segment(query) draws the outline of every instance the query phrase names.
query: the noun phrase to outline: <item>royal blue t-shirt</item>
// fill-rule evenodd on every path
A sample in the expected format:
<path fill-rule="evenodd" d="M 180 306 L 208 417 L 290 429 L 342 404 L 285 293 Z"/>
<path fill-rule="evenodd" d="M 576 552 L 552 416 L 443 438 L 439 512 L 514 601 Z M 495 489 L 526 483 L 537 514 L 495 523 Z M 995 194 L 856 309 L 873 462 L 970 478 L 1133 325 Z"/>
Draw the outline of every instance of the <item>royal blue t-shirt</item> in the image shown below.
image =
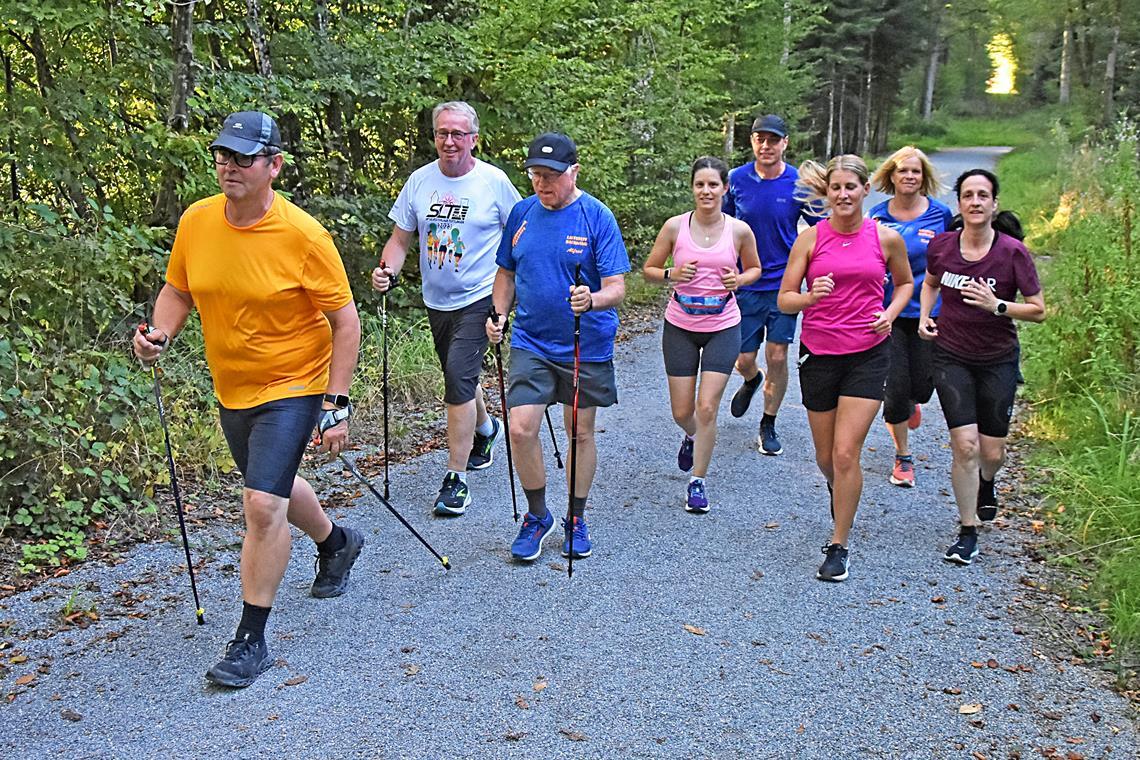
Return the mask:
<path fill-rule="evenodd" d="M 536 196 L 527 197 L 515 205 L 508 218 L 496 258 L 499 267 L 514 272 L 517 304 L 510 346 L 538 354 L 551 361 L 573 362 L 574 316 L 569 303 L 569 288 L 574 282 L 576 265 L 581 264 L 581 280 L 593 291 L 599 290 L 603 278 L 631 271 L 628 254 L 614 215 L 606 206 L 583 191 L 578 198 L 562 209 L 552 211 L 543 207 Z M 582 361 L 598 362 L 611 360 L 618 322 L 617 309 L 612 308 L 582 313 L 580 329 L 580 356 Z"/>
<path fill-rule="evenodd" d="M 756 239 L 762 271 L 761 277 L 752 284 L 740 289 L 756 291 L 778 291 L 788 260 L 790 251 L 798 233 L 798 222 L 801 217 L 813 226 L 818 220 L 807 209 L 805 204 L 795 199 L 795 185 L 798 178 L 798 170 L 788 163 L 779 177 L 769 180 L 760 177 L 753 162 L 732 169 L 729 175 L 729 186 L 722 205 L 724 212 L 748 224 Z"/>
<path fill-rule="evenodd" d="M 935 236 L 946 231 L 953 217 L 949 207 L 934 199 L 929 199 L 929 205 L 926 211 L 914 220 L 902 222 L 890 216 L 887 200 L 871 208 L 868 217 L 898 232 L 904 240 L 914 280 L 913 295 L 899 316 L 906 318 L 918 318 L 920 314 L 920 294 L 927 267 L 927 246 Z M 893 292 L 893 284 L 888 270 L 884 291 L 884 306 L 889 305 Z M 939 314 L 941 303 L 940 298 L 932 310 L 932 317 Z"/>

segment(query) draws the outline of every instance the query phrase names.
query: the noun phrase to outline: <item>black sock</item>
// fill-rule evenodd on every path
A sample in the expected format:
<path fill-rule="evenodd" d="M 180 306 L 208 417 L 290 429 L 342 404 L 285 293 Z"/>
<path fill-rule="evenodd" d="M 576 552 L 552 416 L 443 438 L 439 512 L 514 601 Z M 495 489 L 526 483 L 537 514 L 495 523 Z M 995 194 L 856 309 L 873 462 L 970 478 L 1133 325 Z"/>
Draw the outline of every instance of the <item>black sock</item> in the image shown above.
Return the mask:
<path fill-rule="evenodd" d="M 776 417 L 775 415 L 764 413 L 761 419 L 761 424 L 774 424 Z"/>
<path fill-rule="evenodd" d="M 342 549 L 346 545 L 347 537 L 344 530 L 338 525 L 334 523 L 332 529 L 328 537 L 322 541 L 316 543 L 318 553 L 327 557 L 331 556 Z"/>
<path fill-rule="evenodd" d="M 744 381 L 746 385 L 754 388 L 762 382 L 763 378 L 763 371 L 758 371 L 752 378 Z"/>
<path fill-rule="evenodd" d="M 271 607 L 260 607 L 244 601 L 242 615 L 234 638 L 246 638 L 251 642 L 257 642 L 264 639 L 264 633 L 268 617 L 271 611 Z"/>
<path fill-rule="evenodd" d="M 979 471 L 979 496 L 978 503 L 988 505 L 996 504 L 996 496 L 993 480 L 986 480 Z"/>
<path fill-rule="evenodd" d="M 977 535 L 977 526 L 971 525 L 960 525 L 960 534 L 965 535 Z"/>
<path fill-rule="evenodd" d="M 583 518 L 587 500 L 587 497 L 573 497 L 572 502 L 573 515 L 578 518 Z"/>
<path fill-rule="evenodd" d="M 531 514 L 540 519 L 545 519 L 548 514 L 548 510 L 545 504 L 545 498 L 546 486 L 534 489 L 523 489 L 528 505 L 528 510 Z"/>

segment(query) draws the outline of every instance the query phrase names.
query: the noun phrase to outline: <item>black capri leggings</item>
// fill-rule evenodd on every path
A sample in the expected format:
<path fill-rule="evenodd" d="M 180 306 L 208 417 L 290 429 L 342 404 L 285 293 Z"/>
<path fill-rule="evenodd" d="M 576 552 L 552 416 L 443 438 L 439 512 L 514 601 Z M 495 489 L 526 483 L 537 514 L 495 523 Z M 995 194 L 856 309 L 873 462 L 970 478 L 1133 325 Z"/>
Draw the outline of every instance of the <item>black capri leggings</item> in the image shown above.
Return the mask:
<path fill-rule="evenodd" d="M 893 324 L 890 339 L 890 368 L 886 383 L 883 412 L 883 419 L 889 424 L 897 424 L 907 421 L 913 411 L 913 404 L 929 402 L 934 390 L 932 355 L 933 344 L 918 337 L 918 318 L 897 318 Z"/>

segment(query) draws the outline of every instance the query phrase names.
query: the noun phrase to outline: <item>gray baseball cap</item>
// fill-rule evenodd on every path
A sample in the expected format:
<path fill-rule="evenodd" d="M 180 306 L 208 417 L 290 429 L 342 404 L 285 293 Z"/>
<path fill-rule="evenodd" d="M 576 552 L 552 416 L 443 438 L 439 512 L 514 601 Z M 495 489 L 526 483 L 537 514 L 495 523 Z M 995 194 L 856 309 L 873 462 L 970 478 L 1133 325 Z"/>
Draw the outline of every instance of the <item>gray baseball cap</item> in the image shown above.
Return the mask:
<path fill-rule="evenodd" d="M 276 153 L 281 151 L 281 136 L 275 120 L 267 114 L 257 111 L 236 112 L 227 117 L 218 136 L 210 146 L 211 150 L 218 148 L 224 148 L 243 155 L 253 155 L 264 152 Z"/>

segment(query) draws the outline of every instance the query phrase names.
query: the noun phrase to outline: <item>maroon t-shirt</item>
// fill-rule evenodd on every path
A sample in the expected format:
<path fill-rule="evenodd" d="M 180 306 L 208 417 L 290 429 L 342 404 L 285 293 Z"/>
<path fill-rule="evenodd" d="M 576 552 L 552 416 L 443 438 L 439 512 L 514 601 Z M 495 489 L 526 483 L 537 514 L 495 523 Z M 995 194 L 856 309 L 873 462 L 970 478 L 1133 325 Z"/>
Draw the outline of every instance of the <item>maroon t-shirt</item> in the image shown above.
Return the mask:
<path fill-rule="evenodd" d="M 999 300 L 1014 302 L 1019 291 L 1024 296 L 1036 295 L 1042 290 L 1031 254 L 1019 240 L 997 231 L 989 252 L 978 261 L 969 261 L 962 257 L 960 250 L 960 230 L 937 235 L 929 244 L 927 252 L 927 275 L 941 285 L 942 308 L 937 320 L 938 335 L 935 342 L 940 347 L 966 361 L 985 361 L 1006 357 L 1018 347 L 1017 328 L 1010 317 L 994 315 L 962 301 L 961 287 L 970 280 L 977 280 L 988 285 Z"/>

